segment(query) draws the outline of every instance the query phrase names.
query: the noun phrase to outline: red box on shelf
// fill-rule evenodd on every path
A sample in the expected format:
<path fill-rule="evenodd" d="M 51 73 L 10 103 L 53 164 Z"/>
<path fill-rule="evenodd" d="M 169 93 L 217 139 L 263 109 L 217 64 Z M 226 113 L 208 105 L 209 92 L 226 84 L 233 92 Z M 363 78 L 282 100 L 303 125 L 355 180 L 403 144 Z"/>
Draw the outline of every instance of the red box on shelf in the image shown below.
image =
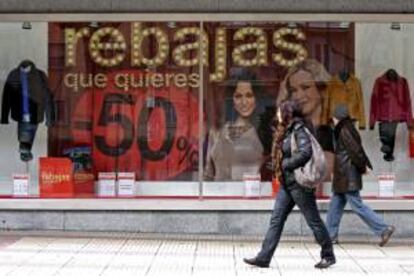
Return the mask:
<path fill-rule="evenodd" d="M 73 197 L 74 195 L 73 174 L 72 161 L 68 158 L 45 157 L 41 157 L 39 161 L 39 183 L 40 197 L 54 198 L 57 197 Z"/>

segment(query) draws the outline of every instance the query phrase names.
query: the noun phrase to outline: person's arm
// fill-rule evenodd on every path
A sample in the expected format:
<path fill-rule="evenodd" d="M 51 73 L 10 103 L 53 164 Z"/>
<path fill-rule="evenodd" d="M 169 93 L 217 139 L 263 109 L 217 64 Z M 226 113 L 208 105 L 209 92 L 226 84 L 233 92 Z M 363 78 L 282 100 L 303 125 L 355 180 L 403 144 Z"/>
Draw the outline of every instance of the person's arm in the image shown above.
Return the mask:
<path fill-rule="evenodd" d="M 9 122 L 9 115 L 11 108 L 11 89 L 12 89 L 9 83 L 9 80 L 7 80 L 4 87 L 3 92 L 2 104 L 1 119 L 1 124 L 8 124 Z"/>
<path fill-rule="evenodd" d="M 406 109 L 406 119 L 407 127 L 409 128 L 413 127 L 413 120 L 412 109 L 410 93 L 408 83 L 405 78 L 404 80 L 404 101 Z"/>
<path fill-rule="evenodd" d="M 55 107 L 53 99 L 53 96 L 50 89 L 49 89 L 47 76 L 44 72 L 40 71 L 41 78 L 45 91 L 45 105 L 46 125 L 50 126 L 55 122 L 56 118 L 56 114 Z"/>
<path fill-rule="evenodd" d="M 291 153 L 291 157 L 283 159 L 282 166 L 282 170 L 292 171 L 300 167 L 303 167 L 310 159 L 312 155 L 312 149 L 311 140 L 308 133 L 305 131 L 305 127 L 301 126 L 294 130 L 292 134 L 296 140 L 297 147 L 297 151 Z"/>
<path fill-rule="evenodd" d="M 378 107 L 379 101 L 378 102 L 379 85 L 378 80 L 375 82 L 371 98 L 370 115 L 369 126 L 371 130 L 374 129 L 375 124 L 378 118 L 378 113 L 379 105 Z"/>
<path fill-rule="evenodd" d="M 364 109 L 364 105 L 363 94 L 361 84 L 359 80 L 356 80 L 357 83 L 356 100 L 355 104 L 357 105 L 357 111 L 356 118 L 358 121 L 360 130 L 361 129 L 365 129 L 366 127 L 365 113 Z"/>
<path fill-rule="evenodd" d="M 326 93 L 322 93 L 322 107 L 321 124 L 324 125 L 328 125 L 331 118 L 330 117 L 332 111 L 331 108 L 331 96 L 332 92 L 331 92 L 333 88 L 331 83 L 329 83 L 325 92 Z"/>

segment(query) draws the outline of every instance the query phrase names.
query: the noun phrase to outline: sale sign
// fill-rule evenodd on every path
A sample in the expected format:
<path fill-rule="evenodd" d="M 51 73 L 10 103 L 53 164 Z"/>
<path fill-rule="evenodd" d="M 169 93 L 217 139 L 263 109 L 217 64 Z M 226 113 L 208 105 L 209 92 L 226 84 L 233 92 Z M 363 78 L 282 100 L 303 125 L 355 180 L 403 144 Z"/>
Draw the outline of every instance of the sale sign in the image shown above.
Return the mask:
<path fill-rule="evenodd" d="M 64 156 L 65 149 L 81 146 L 91 148 L 91 169 L 84 172 L 93 174 L 96 180 L 99 172 L 133 172 L 137 180 L 188 180 L 193 181 L 198 180 L 198 162 L 203 159 L 199 150 L 201 137 L 207 137 L 209 130 L 236 116 L 222 107 L 232 102 L 225 95 L 233 74 L 243 66 L 256 72 L 259 84 L 268 87 L 256 95 L 257 111 L 265 105 L 272 105 L 275 101 L 277 88 L 289 68 L 302 62 L 308 58 L 322 59 L 327 54 L 321 42 L 326 40 L 326 32 L 332 33 L 331 43 L 335 46 L 325 49 L 352 49 L 343 45 L 353 45 L 352 37 L 342 29 L 328 28 L 322 32 L 319 24 L 299 24 L 292 28 L 282 22 L 238 23 L 224 22 L 206 22 L 200 29 L 200 22 L 174 22 L 174 27 L 164 22 L 99 22 L 98 27 L 92 27 L 89 22 L 49 22 L 49 83 L 57 108 L 57 122 L 49 130 L 49 156 Z M 340 63 L 330 62 L 334 73 L 343 67 Z M 91 191 L 94 183 L 90 181 L 81 187 Z M 198 114 L 202 103 L 204 114 Z M 201 115 L 203 125 L 198 124 Z M 91 175 L 80 175 L 85 179 Z"/>
<path fill-rule="evenodd" d="M 136 173 L 138 179 L 163 180 L 173 178 L 188 169 L 197 168 L 198 158 L 198 102 L 196 97 L 186 89 L 174 88 L 152 91 L 137 89 L 127 93 L 112 86 L 99 91 L 85 91 L 78 101 L 72 116 L 72 136 L 76 143 L 89 143 L 93 145 L 93 163 L 96 171 L 132 171 Z M 130 70 L 128 74 L 139 74 L 139 72 Z M 116 76 L 109 74 L 109 80 Z M 93 101 L 93 110 L 89 107 Z"/>
<path fill-rule="evenodd" d="M 73 197 L 74 193 L 73 179 L 72 172 L 72 164 L 71 159 L 65 158 L 42 157 L 39 161 L 39 183 L 40 197 Z"/>

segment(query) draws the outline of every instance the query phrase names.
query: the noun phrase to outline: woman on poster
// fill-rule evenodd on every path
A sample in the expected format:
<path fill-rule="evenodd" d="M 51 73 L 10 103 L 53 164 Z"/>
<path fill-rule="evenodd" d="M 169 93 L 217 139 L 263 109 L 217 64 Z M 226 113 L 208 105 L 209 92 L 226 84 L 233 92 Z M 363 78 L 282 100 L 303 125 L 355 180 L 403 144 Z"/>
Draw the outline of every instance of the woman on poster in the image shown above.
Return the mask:
<path fill-rule="evenodd" d="M 232 107 L 229 113 L 229 109 L 224 110 L 226 115 L 230 115 L 230 119 L 219 129 L 210 129 L 208 137 L 208 145 L 204 175 L 205 180 L 227 181 L 242 180 L 244 174 L 258 174 L 263 161 L 263 147 L 257 133 L 255 118 L 255 113 L 257 105 L 257 97 L 260 90 L 260 84 L 255 74 L 243 68 L 234 68 L 231 78 L 226 87 L 225 94 L 225 98 L 226 102 L 231 102 Z"/>

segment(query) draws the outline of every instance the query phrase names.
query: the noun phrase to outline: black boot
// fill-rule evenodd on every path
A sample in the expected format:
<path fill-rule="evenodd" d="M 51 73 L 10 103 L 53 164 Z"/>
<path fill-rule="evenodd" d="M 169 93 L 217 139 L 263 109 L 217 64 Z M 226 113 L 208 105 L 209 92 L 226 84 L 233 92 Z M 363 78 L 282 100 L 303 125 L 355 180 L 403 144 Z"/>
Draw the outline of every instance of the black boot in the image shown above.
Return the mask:
<path fill-rule="evenodd" d="M 322 258 L 320 262 L 316 264 L 315 263 L 315 268 L 323 269 L 327 268 L 332 265 L 336 263 L 336 260 L 333 258 Z"/>
<path fill-rule="evenodd" d="M 248 264 L 251 265 L 264 268 L 268 268 L 269 267 L 269 263 L 268 262 L 264 262 L 259 260 L 256 259 L 258 258 L 244 258 L 243 261 Z"/>

